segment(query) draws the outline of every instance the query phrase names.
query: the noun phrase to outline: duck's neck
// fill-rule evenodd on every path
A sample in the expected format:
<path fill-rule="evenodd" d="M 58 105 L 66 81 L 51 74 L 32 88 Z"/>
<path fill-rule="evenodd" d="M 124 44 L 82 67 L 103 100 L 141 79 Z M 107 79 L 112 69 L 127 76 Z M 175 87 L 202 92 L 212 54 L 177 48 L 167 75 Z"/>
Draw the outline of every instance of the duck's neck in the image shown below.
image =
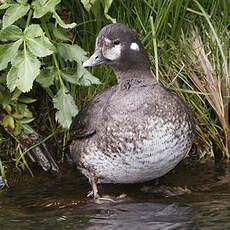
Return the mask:
<path fill-rule="evenodd" d="M 151 69 L 147 70 L 139 69 L 141 70 L 136 69 L 132 70 L 132 69 L 124 71 L 120 70 L 114 69 L 114 71 L 116 75 L 118 82 L 118 84 L 120 84 L 125 81 L 131 79 L 139 79 L 152 82 L 153 80 L 154 82 L 154 78 L 150 70 Z"/>

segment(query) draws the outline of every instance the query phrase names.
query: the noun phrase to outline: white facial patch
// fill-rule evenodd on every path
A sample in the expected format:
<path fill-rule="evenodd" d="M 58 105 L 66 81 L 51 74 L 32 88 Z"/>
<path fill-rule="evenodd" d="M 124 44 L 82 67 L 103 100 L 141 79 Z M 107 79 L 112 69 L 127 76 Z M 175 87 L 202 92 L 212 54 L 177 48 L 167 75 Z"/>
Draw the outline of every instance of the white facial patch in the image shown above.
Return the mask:
<path fill-rule="evenodd" d="M 131 42 L 130 49 L 137 51 L 141 50 L 140 49 L 137 43 L 133 42 L 132 44 Z"/>
<path fill-rule="evenodd" d="M 109 45 L 113 42 L 111 40 L 105 37 L 104 40 L 107 46 L 108 45 Z"/>
<path fill-rule="evenodd" d="M 119 58 L 120 58 L 121 52 L 121 44 L 120 44 L 118 45 L 117 45 L 109 49 L 104 49 L 103 51 L 103 55 L 105 58 L 110 60 L 113 61 Z"/>

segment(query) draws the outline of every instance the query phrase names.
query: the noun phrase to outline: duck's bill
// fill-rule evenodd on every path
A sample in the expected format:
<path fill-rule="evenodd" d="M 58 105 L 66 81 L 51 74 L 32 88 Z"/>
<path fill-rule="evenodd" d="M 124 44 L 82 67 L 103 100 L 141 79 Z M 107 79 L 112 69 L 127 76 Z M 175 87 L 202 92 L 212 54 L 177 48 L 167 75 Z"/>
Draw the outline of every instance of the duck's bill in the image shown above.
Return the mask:
<path fill-rule="evenodd" d="M 95 50 L 95 53 L 87 60 L 83 63 L 83 67 L 87 67 L 94 66 L 101 64 L 107 63 L 107 61 L 104 57 L 100 49 Z"/>

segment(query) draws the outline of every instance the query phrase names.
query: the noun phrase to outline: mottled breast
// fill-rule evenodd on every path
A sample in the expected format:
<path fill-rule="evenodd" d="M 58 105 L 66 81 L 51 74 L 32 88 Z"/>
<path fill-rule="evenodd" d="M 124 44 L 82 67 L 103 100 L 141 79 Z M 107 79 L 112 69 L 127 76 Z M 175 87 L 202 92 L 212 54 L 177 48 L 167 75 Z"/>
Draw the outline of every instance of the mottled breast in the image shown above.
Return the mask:
<path fill-rule="evenodd" d="M 147 181 L 163 175 L 176 166 L 186 153 L 191 144 L 193 137 L 193 122 L 189 110 L 183 101 L 174 93 L 162 87 L 158 83 L 146 84 L 140 80 L 131 79 L 135 82 L 125 81 L 111 97 L 102 110 L 100 118 L 97 122 L 96 135 L 89 140 L 81 157 L 81 163 L 84 168 L 90 168 L 95 174 L 99 178 L 99 182 L 108 183 L 106 182 L 121 183 L 133 183 Z"/>

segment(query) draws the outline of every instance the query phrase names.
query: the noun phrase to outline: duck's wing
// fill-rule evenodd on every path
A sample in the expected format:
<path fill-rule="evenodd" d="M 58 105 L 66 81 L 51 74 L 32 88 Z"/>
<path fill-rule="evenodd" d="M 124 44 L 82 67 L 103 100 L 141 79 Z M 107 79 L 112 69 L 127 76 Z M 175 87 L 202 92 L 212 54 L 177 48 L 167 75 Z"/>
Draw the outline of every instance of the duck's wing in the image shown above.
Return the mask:
<path fill-rule="evenodd" d="M 102 109 L 106 104 L 108 100 L 114 93 L 117 90 L 118 86 L 116 85 L 114 86 L 109 88 L 96 94 L 96 96 L 91 99 L 79 113 L 74 119 L 71 126 L 70 131 L 71 140 L 82 138 L 93 135 L 96 131 L 96 124 L 98 119 L 99 119 Z"/>

